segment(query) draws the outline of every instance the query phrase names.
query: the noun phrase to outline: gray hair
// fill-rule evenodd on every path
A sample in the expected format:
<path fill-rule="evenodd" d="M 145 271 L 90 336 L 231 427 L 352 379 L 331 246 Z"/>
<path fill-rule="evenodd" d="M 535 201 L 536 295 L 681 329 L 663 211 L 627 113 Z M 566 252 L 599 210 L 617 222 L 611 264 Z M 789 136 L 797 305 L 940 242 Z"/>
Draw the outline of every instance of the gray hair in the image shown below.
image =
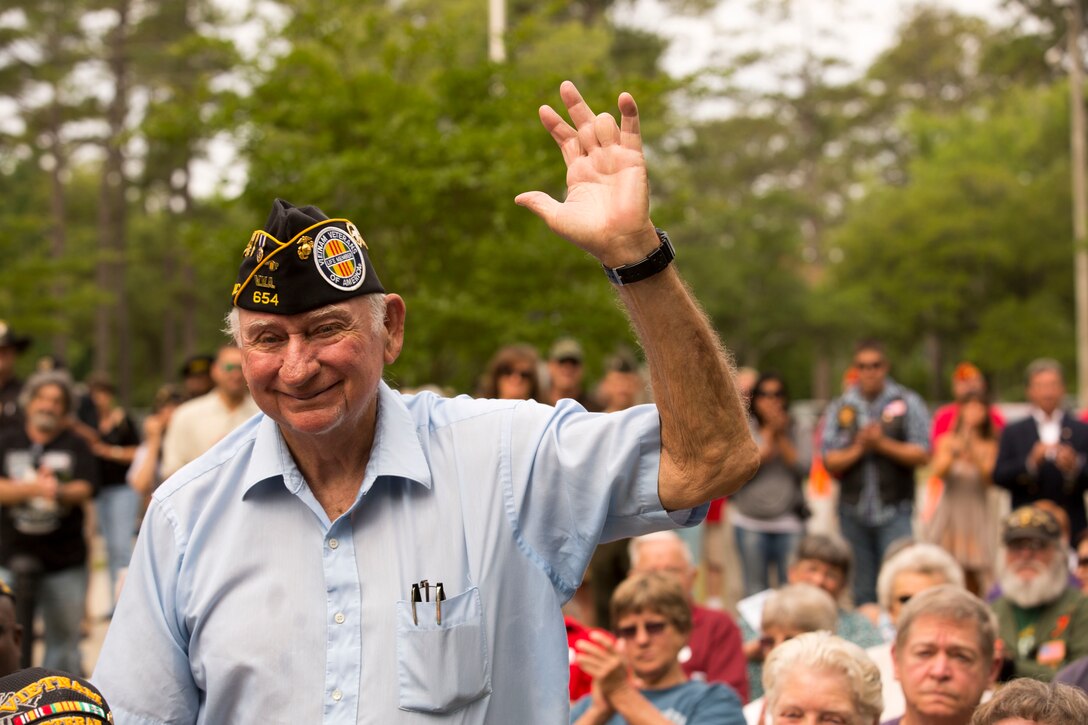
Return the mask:
<path fill-rule="evenodd" d="M 1067 725 L 1078 722 L 1088 722 L 1088 697 L 1080 688 L 1057 682 L 1046 683 L 1030 678 L 1016 678 L 998 689 L 992 699 L 978 708 L 971 719 L 971 725 L 994 725 L 1005 720 L 1020 719 L 1043 725 Z"/>
<path fill-rule="evenodd" d="M 33 374 L 24 384 L 19 395 L 19 406 L 25 410 L 30 402 L 37 394 L 41 388 L 51 385 L 58 386 L 62 391 L 65 401 L 65 413 L 71 413 L 74 407 L 74 393 L 71 378 L 68 373 L 62 370 L 48 370 Z"/>
<path fill-rule="evenodd" d="M 981 653 L 984 659 L 989 660 L 993 657 L 997 633 L 997 619 L 990 607 L 976 596 L 961 587 L 963 585 L 943 584 L 924 591 L 914 596 L 904 606 L 900 614 L 895 642 L 896 652 L 901 652 L 906 646 L 912 626 L 916 619 L 923 617 L 935 617 L 960 623 L 971 624 L 975 628 Z"/>
<path fill-rule="evenodd" d="M 641 546 L 645 543 L 666 542 L 671 542 L 676 544 L 682 552 L 686 562 L 691 568 L 695 566 L 693 555 L 688 545 L 675 531 L 667 530 L 652 533 L 632 538 L 628 545 L 628 551 L 631 569 L 636 569 Z"/>
<path fill-rule="evenodd" d="M 1027 365 L 1025 372 L 1025 382 L 1030 384 L 1033 378 L 1037 375 L 1044 372 L 1055 372 L 1058 376 L 1064 380 L 1063 366 L 1060 362 L 1052 358 L 1037 358 Z"/>
<path fill-rule="evenodd" d="M 891 599 L 895 581 L 899 575 L 906 572 L 941 577 L 945 583 L 953 584 L 961 588 L 965 587 L 965 577 L 961 566 L 946 550 L 934 544 L 926 543 L 918 543 L 906 547 L 888 559 L 881 568 L 877 581 L 878 602 L 885 611 L 889 611 L 892 603 Z"/>
<path fill-rule="evenodd" d="M 838 619 L 838 609 L 836 603 L 828 592 L 816 586 L 801 583 L 784 586 L 769 595 L 762 610 L 762 630 L 775 626 L 808 632 L 824 630 L 833 632 L 837 629 Z"/>
<path fill-rule="evenodd" d="M 370 309 L 372 327 L 371 331 L 376 334 L 380 332 L 384 326 L 387 306 L 386 296 L 381 293 L 371 293 L 364 296 Z M 224 322 L 225 326 L 223 332 L 231 338 L 236 346 L 242 347 L 240 324 L 239 319 L 240 315 L 238 307 L 232 307 L 226 316 Z"/>
<path fill-rule="evenodd" d="M 840 569 L 843 573 L 844 580 L 849 581 L 851 575 L 853 563 L 853 554 L 848 544 L 841 538 L 823 534 L 810 534 L 802 538 L 793 554 L 791 563 L 795 564 L 802 560 L 815 560 Z"/>
<path fill-rule="evenodd" d="M 784 682 L 787 674 L 804 676 L 805 671 L 830 672 L 842 675 L 847 681 L 856 714 L 853 724 L 874 723 L 884 709 L 880 671 L 862 648 L 827 632 L 822 631 L 803 634 L 785 642 L 772 650 L 763 668 L 763 682 L 768 712 L 773 711 L 783 693 Z"/>

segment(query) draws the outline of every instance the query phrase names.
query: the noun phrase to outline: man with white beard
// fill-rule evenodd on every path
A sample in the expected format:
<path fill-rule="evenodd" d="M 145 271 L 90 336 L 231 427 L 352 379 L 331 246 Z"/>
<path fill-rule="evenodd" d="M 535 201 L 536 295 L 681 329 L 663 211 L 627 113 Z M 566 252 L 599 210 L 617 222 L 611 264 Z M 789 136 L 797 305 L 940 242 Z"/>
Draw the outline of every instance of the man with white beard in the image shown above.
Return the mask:
<path fill-rule="evenodd" d="M 1003 643 L 1005 664 L 1000 675 L 1002 680 L 1025 676 L 1049 682 L 1058 668 L 1088 653 L 1088 598 L 1069 585 L 1066 550 L 1058 523 L 1050 513 L 1030 505 L 1015 509 L 1005 521 L 1003 538 L 1004 546 L 998 560 L 998 573 L 1003 595 L 992 605 L 999 622 L 999 636 Z"/>

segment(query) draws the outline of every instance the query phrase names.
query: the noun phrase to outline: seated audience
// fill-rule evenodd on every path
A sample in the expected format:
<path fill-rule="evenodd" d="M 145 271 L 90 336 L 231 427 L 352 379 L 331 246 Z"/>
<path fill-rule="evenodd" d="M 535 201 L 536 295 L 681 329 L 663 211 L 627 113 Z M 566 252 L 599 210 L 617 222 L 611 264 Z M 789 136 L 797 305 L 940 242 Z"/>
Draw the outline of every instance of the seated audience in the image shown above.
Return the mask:
<path fill-rule="evenodd" d="M 762 664 L 774 648 L 806 632 L 825 631 L 834 632 L 838 619 L 837 605 L 827 592 L 810 584 L 792 584 L 775 591 L 768 597 L 762 612 L 761 636 L 755 641 L 759 648 L 749 660 L 747 673 L 753 700 L 745 707 L 745 715 L 748 722 L 757 722 L 764 705 L 762 682 Z"/>
<path fill-rule="evenodd" d="M 653 722 L 681 722 L 687 725 L 741 725 L 743 719 L 740 700 L 731 688 L 722 684 L 688 680 L 677 658 L 692 628 L 691 612 L 684 591 L 675 579 L 659 573 L 635 574 L 621 583 L 613 595 L 611 615 L 617 640 L 602 632 L 591 632 L 590 639 L 576 642 L 577 664 L 593 678 L 591 693 L 572 706 L 570 722 L 580 725 L 616 725 Z"/>
<path fill-rule="evenodd" d="M 890 633 L 888 642 L 865 649 L 867 653 L 880 669 L 884 686 L 884 708 L 881 719 L 886 720 L 901 716 L 905 711 L 905 701 L 902 689 L 895 679 L 892 646 L 895 639 L 898 620 L 904 605 L 921 592 L 942 584 L 950 584 L 963 588 L 965 576 L 961 568 L 948 552 L 933 544 L 909 543 L 885 559 L 878 580 L 877 587 L 882 630 Z"/>
<path fill-rule="evenodd" d="M 1032 505 L 1014 510 L 1005 520 L 1003 537 L 1004 549 L 998 560 L 998 575 L 1003 594 L 992 606 L 998 618 L 1000 637 L 1004 644 L 1005 667 L 1002 672 L 1002 681 L 1015 676 L 1027 676 L 1046 681 L 1050 680 L 1058 668 L 1088 653 L 1088 598 L 1068 583 L 1067 557 L 1058 523 L 1051 514 Z"/>
<path fill-rule="evenodd" d="M 793 562 L 787 572 L 787 582 L 791 584 L 805 583 L 820 587 L 829 593 L 836 602 L 841 602 L 850 579 L 853 559 L 849 546 L 840 538 L 819 534 L 810 534 L 803 538 L 793 556 Z M 883 640 L 876 628 L 867 618 L 857 612 L 844 609 L 840 603 L 838 623 L 836 630 L 838 636 L 864 648 L 880 644 Z M 746 651 L 750 656 L 754 653 L 754 641 L 761 618 L 758 614 L 770 590 L 747 598 L 738 603 L 738 610 L 742 613 L 741 629 Z"/>
<path fill-rule="evenodd" d="M 633 573 L 656 572 L 672 576 L 682 587 L 692 612 L 692 626 L 687 645 L 680 652 L 681 667 L 689 678 L 727 684 L 735 690 L 744 703 L 749 700 L 749 682 L 746 672 L 740 630 L 728 614 L 694 604 L 693 589 L 697 571 L 686 543 L 674 531 L 663 531 L 635 538 L 630 541 L 629 550 Z"/>
<path fill-rule="evenodd" d="M 971 725 L 1067 725 L 1088 723 L 1088 697 L 1080 689 L 1059 683 L 1046 684 L 1029 678 L 1020 678 L 1001 687 L 990 701 L 979 707 L 971 721 Z"/>
<path fill-rule="evenodd" d="M 907 703 L 903 717 L 886 720 L 886 725 L 967 725 L 986 690 L 992 686 L 1001 668 L 1001 657 L 996 651 L 996 620 L 985 603 L 959 585 L 943 584 L 919 593 L 902 608 L 893 655 L 896 675 Z"/>
<path fill-rule="evenodd" d="M 775 648 L 767 660 L 763 675 L 763 683 L 766 694 L 768 721 L 774 725 L 795 725 L 799 723 L 834 723 L 838 725 L 877 725 L 882 705 L 880 675 L 876 667 L 859 647 L 827 632 L 816 632 L 801 635 Z"/>

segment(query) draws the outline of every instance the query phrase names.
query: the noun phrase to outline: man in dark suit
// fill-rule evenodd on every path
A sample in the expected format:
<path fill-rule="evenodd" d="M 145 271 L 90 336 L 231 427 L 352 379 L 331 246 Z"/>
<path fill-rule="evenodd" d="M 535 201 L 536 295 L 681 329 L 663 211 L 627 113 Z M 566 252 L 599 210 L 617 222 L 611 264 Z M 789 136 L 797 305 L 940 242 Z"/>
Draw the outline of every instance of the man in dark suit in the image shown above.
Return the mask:
<path fill-rule="evenodd" d="M 1085 464 L 1088 459 L 1088 425 L 1077 420 L 1061 407 L 1065 394 L 1062 369 L 1058 361 L 1043 358 L 1032 362 L 1027 369 L 1027 399 L 1032 405 L 1031 415 L 1009 425 L 1002 433 L 993 481 L 1011 492 L 1013 509 L 1044 499 L 1053 500 L 1069 514 L 1073 539 L 1088 526 L 1084 503 L 1084 493 L 1088 488 L 1088 474 Z"/>

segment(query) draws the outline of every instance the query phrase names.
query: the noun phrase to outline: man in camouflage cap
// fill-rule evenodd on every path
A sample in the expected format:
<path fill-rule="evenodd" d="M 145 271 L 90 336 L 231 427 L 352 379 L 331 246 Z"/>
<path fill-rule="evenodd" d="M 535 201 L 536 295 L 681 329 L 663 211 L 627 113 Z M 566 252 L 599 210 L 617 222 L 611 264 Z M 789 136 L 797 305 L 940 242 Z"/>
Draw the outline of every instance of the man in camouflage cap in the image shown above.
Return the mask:
<path fill-rule="evenodd" d="M 1024 676 L 1049 681 L 1058 668 L 1088 653 L 1088 599 L 1069 583 L 1068 556 L 1059 525 L 1053 515 L 1039 507 L 1025 506 L 1013 511 L 1004 522 L 1003 551 L 999 553 L 998 572 L 1003 595 L 992 604 L 999 623 L 999 636 L 1003 640 L 1005 663 L 1001 679 Z"/>
<path fill-rule="evenodd" d="M 514 200 L 543 217 L 551 229 L 596 257 L 617 286 L 645 348 L 658 403 L 604 416 L 590 414 L 570 399 L 556 405 L 399 394 L 382 382 L 383 368 L 396 360 L 404 342 L 405 302 L 383 290 L 363 237 L 353 222 L 277 200 L 268 221 L 245 245 L 228 323 L 243 352 L 243 371 L 261 414 L 167 481 L 155 494 L 94 679 L 110 700 L 118 723 L 554 723 L 566 720 L 568 661 L 560 607 L 575 591 L 597 542 L 699 522 L 705 512 L 702 502 L 734 492 L 753 472 L 759 460 L 719 342 L 674 269 L 671 244 L 649 219 L 647 181 L 634 99 L 620 95 L 621 122 L 592 112 L 570 82 L 560 89 L 574 126 L 546 106 L 539 113 L 568 165 L 565 204 L 534 191 Z"/>

